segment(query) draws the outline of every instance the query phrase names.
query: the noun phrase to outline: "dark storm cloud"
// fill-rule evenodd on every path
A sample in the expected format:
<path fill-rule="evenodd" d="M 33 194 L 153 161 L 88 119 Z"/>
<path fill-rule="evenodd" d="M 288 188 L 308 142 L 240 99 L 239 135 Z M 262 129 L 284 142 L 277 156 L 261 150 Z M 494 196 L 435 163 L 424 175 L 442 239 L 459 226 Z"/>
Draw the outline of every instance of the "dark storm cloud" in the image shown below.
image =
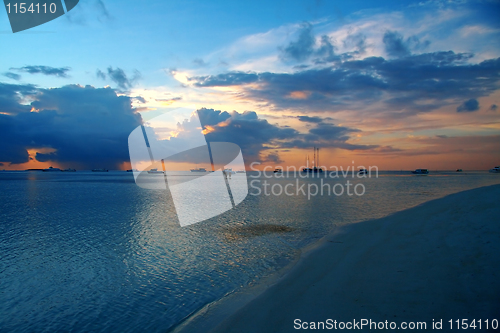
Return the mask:
<path fill-rule="evenodd" d="M 475 99 L 469 99 L 461 104 L 461 105 L 457 107 L 457 112 L 473 112 L 479 110 L 479 102 Z"/>
<path fill-rule="evenodd" d="M 306 59 L 313 53 L 315 44 L 315 40 L 314 36 L 312 32 L 312 25 L 307 22 L 303 23 L 299 32 L 298 39 L 289 43 L 289 45 L 282 49 L 282 55 L 281 55 L 284 60 L 289 60 L 302 61 Z"/>
<path fill-rule="evenodd" d="M 27 107 L 36 109 L 38 112 L 20 112 L 10 115 L 0 115 L 0 161 L 14 164 L 28 162 L 27 150 L 31 148 L 52 148 L 56 152 L 44 154 L 39 152 L 36 156 L 37 160 L 57 163 L 63 166 L 86 169 L 95 168 L 117 168 L 124 162 L 129 160 L 128 149 L 128 136 L 132 130 L 141 124 L 141 118 L 131 106 L 131 97 L 117 96 L 116 91 L 110 88 L 96 88 L 89 86 L 70 85 L 59 88 L 46 89 L 36 88 L 19 85 L 7 87 L 12 90 L 16 90 L 18 94 L 29 96 L 35 100 Z M 4 110 L 5 104 L 0 100 L 0 113 Z M 17 108 L 22 108 L 21 103 Z"/>
<path fill-rule="evenodd" d="M 31 74 L 37 74 L 50 75 L 64 78 L 68 77 L 67 73 L 70 69 L 69 67 L 53 68 L 55 67 L 45 66 L 23 66 L 25 67 L 17 68 L 10 68 L 10 70 L 14 70 L 20 72 L 25 72 Z"/>
<path fill-rule="evenodd" d="M 410 55 L 402 58 L 386 59 L 379 57 L 371 57 L 360 60 L 345 61 L 326 68 L 311 69 L 290 73 L 251 73 L 233 72 L 211 76 L 203 76 L 190 78 L 200 87 L 242 85 L 244 93 L 250 98 L 265 100 L 279 108 L 290 108 L 301 109 L 305 111 L 347 109 L 358 108 L 360 104 L 368 105 L 378 101 L 385 101 L 389 111 L 403 111 L 407 114 L 431 111 L 445 105 L 454 104 L 464 96 L 479 97 L 488 95 L 497 89 L 500 78 L 500 58 L 486 60 L 474 65 L 467 62 L 473 55 L 466 53 L 456 53 L 449 51 Z M 307 98 L 299 99 L 290 98 L 291 93 L 297 91 L 308 91 Z M 244 85 L 249 82 L 257 84 L 257 88 Z"/>
<path fill-rule="evenodd" d="M 96 72 L 96 76 L 104 80 L 109 77 L 112 81 L 116 83 L 119 87 L 126 90 L 132 88 L 136 82 L 138 80 L 142 77 L 139 71 L 135 70 L 133 78 L 129 78 L 126 74 L 123 69 L 119 68 L 114 69 L 111 66 L 107 68 L 107 74 L 99 69 L 98 68 Z"/>
<path fill-rule="evenodd" d="M 351 145 L 348 141 L 351 133 L 359 132 L 359 130 L 316 121 L 315 117 L 308 117 L 316 125 L 305 133 L 300 132 L 293 128 L 270 123 L 265 119 L 259 118 L 255 111 L 247 111 L 240 113 L 234 111 L 230 113 L 218 111 L 211 109 L 200 109 L 198 113 L 202 124 L 207 131 L 206 138 L 208 142 L 232 142 L 238 144 L 241 148 L 246 160 L 250 161 L 268 161 L 275 162 L 280 160 L 278 155 L 274 150 L 268 154 L 269 147 L 280 148 L 309 148 L 313 146 L 322 147 L 334 147 L 351 150 L 363 150 L 375 148 L 378 146 Z"/>
<path fill-rule="evenodd" d="M 18 125 L 14 120 L 14 117 L 9 115 L 0 114 L 0 161 L 13 163 L 15 164 L 29 161 L 29 156 L 27 151 L 24 146 L 28 142 L 17 129 Z"/>
<path fill-rule="evenodd" d="M 18 74 L 10 72 L 6 72 L 2 74 L 4 76 L 12 79 L 18 81 L 21 79 L 21 76 Z"/>

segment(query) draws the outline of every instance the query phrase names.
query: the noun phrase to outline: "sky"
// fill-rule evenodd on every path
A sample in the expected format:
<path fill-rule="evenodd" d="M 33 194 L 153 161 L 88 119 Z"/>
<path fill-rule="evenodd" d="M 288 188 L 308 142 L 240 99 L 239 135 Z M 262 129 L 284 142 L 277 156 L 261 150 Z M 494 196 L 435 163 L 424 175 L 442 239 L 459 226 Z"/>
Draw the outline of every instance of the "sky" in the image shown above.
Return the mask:
<path fill-rule="evenodd" d="M 246 163 L 259 162 L 261 166 L 302 166 L 315 147 L 320 148 L 320 164 L 326 166 L 376 166 L 381 170 L 412 170 L 418 168 L 437 170 L 486 170 L 500 163 L 500 1 L 475 1 L 125 1 L 81 0 L 77 6 L 65 15 L 47 23 L 18 33 L 12 33 L 6 11 L 0 10 L 0 169 L 14 170 L 53 167 L 85 169 L 97 168 L 130 169 L 128 137 L 135 128 L 172 109 L 186 107 L 198 110 L 206 141 L 232 142 L 240 145 Z"/>

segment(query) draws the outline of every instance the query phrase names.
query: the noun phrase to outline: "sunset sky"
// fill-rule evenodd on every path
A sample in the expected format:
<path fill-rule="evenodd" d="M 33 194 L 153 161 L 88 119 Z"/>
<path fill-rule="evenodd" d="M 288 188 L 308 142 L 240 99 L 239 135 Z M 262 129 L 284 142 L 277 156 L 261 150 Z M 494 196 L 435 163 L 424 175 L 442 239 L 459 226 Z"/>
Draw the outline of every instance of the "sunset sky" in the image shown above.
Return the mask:
<path fill-rule="evenodd" d="M 110 1 L 82 0 L 70 13 L 43 25 L 13 35 L 5 10 L 0 9 L 0 169 L 22 169 L 55 166 L 82 169 L 100 168 L 125 169 L 130 167 L 127 140 L 130 133 L 138 126 L 172 108 L 187 107 L 200 110 L 207 140 L 234 142 L 241 147 L 247 165 L 254 161 L 273 166 L 303 165 L 314 147 L 320 147 L 322 166 L 375 165 L 381 170 L 428 168 L 434 170 L 471 170 L 488 169 L 500 163 L 500 3 L 496 1 L 205 1 Z"/>

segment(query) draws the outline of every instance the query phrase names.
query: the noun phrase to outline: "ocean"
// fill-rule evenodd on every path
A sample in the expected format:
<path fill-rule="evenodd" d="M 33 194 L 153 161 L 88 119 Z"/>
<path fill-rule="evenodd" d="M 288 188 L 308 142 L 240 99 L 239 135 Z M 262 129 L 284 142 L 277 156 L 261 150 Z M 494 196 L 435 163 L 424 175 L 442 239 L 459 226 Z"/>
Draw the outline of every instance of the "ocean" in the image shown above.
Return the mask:
<path fill-rule="evenodd" d="M 407 171 L 378 172 L 378 177 L 360 178 L 351 174 L 343 177 L 302 178 L 293 173 L 278 175 L 247 172 L 250 193 L 243 202 L 231 210 L 208 220 L 180 228 L 169 191 L 143 189 L 136 185 L 131 173 L 118 171 L 103 173 L 81 172 L 55 173 L 0 171 L 0 332 L 53 332 L 58 331 L 95 332 L 165 332 L 204 306 L 238 290 L 253 285 L 294 261 L 304 248 L 341 225 L 379 218 L 449 194 L 469 189 L 500 183 L 500 175 L 485 171 L 443 172 L 432 171 L 429 176 L 416 176 Z M 316 196 L 306 192 L 308 188 L 315 189 L 312 184 L 346 189 L 341 196 L 331 192 Z M 348 180 L 352 184 L 350 196 L 344 185 Z M 278 191 L 288 185 L 291 195 Z M 304 185 L 306 194 L 297 190 L 296 185 Z M 352 191 L 357 184 L 357 194 Z"/>

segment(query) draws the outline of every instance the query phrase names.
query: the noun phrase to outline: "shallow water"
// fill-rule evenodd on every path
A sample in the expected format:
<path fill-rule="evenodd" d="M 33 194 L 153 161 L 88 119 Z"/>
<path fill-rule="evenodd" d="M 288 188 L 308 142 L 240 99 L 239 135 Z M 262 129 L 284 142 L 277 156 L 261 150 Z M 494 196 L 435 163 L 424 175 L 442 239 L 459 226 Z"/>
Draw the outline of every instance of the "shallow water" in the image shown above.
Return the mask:
<path fill-rule="evenodd" d="M 75 331 L 163 332 L 203 306 L 239 288 L 252 284 L 282 267 L 299 255 L 302 248 L 333 230 L 336 226 L 381 217 L 458 191 L 500 183 L 500 175 L 483 172 L 434 172 L 427 176 L 414 176 L 406 172 L 382 172 L 371 178 L 301 178 L 294 174 L 285 174 L 280 178 L 267 174 L 247 173 L 248 180 L 253 182 L 246 199 L 235 208 L 212 219 L 183 228 L 179 226 L 172 201 L 168 191 L 142 189 L 135 185 L 132 174 L 123 172 L 96 173 L 84 172 L 68 173 L 0 172 L 0 331 L 34 332 Z M 279 185 L 296 184 L 297 179 L 305 189 L 311 184 L 345 184 L 348 179 L 353 184 L 363 184 L 365 195 L 316 195 L 308 199 L 307 195 L 251 195 L 263 189 L 264 180 L 278 193 Z"/>

